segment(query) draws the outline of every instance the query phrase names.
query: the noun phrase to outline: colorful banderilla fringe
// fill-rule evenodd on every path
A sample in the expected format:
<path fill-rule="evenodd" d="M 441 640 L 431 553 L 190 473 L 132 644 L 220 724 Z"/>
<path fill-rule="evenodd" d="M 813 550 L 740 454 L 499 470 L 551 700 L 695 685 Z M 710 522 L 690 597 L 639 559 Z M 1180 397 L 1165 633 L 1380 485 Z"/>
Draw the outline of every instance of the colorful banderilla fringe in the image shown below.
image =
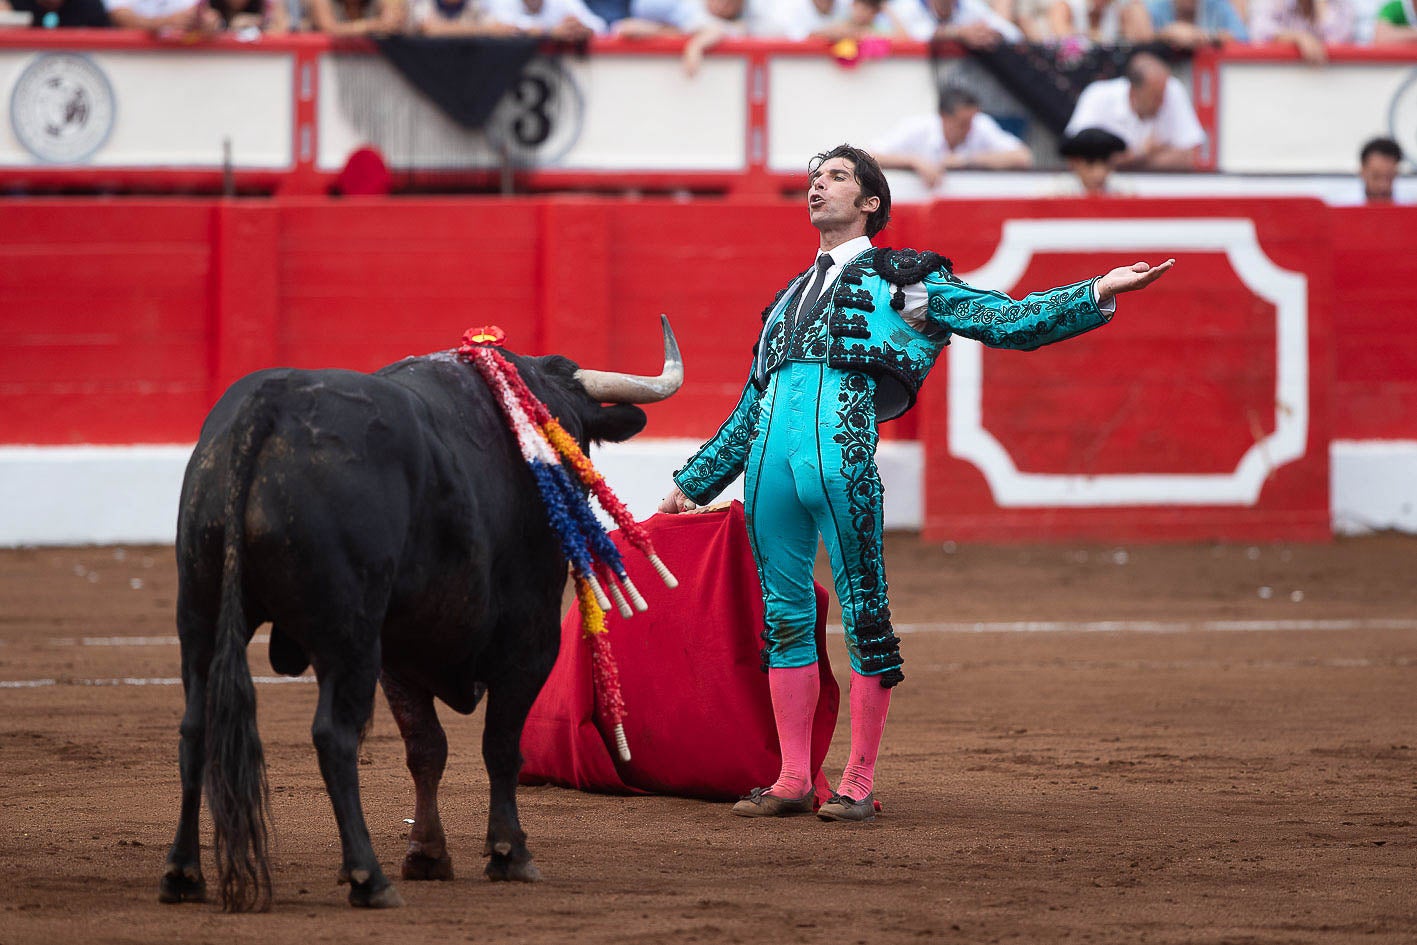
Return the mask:
<path fill-rule="evenodd" d="M 620 758 L 629 762 L 630 754 L 623 727 L 625 711 L 616 664 L 611 653 L 603 614 L 611 605 L 594 570 L 597 562 L 605 567 L 606 584 L 622 617 L 629 618 L 633 612 L 624 595 L 642 613 L 648 606 L 628 576 L 619 551 L 596 519 L 583 493 L 574 485 L 562 461 L 571 464 L 582 484 L 592 492 L 632 545 L 644 553 L 667 587 L 677 587 L 677 580 L 657 556 L 643 526 L 634 520 L 575 441 L 528 388 L 514 366 L 499 351 L 506 334 L 495 325 L 466 331 L 458 355 L 476 368 L 491 388 L 536 482 L 548 516 L 574 574 L 584 633 L 591 643 L 593 673 L 600 716 L 613 727 Z"/>

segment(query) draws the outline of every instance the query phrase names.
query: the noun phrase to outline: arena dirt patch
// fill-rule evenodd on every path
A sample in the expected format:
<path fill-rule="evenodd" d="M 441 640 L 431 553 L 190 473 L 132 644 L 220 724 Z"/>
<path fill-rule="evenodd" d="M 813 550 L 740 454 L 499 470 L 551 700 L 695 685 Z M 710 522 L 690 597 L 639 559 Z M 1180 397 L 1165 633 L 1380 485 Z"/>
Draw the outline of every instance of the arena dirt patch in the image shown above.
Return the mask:
<path fill-rule="evenodd" d="M 378 914 L 351 910 L 335 880 L 339 846 L 309 739 L 314 686 L 259 684 L 260 719 L 273 789 L 276 901 L 269 915 L 227 916 L 206 905 L 159 906 L 155 887 L 175 824 L 177 797 L 178 654 L 172 618 L 176 582 L 171 547 L 0 551 L 0 867 L 0 945 L 40 942 L 189 943 L 524 942 L 528 943 L 807 942 L 1412 943 L 1417 932 L 1417 539 L 1385 535 L 1318 545 L 943 547 L 892 534 L 887 549 L 894 615 L 903 628 L 907 679 L 893 702 L 877 784 L 884 812 L 874 825 L 741 821 L 720 805 L 676 798 L 596 796 L 547 787 L 521 789 L 523 823 L 546 881 L 529 887 L 481 880 L 487 785 L 479 754 L 480 718 L 441 712 L 452 745 L 442 810 L 458 877 L 451 883 L 398 884 L 408 908 Z M 413 804 L 400 741 L 381 698 L 360 767 L 366 815 L 384 867 L 396 876 Z M 846 727 L 842 725 L 827 768 L 840 772 Z M 846 666 L 840 637 L 831 638 L 838 668 Z M 270 674 L 257 645 L 252 670 Z"/>

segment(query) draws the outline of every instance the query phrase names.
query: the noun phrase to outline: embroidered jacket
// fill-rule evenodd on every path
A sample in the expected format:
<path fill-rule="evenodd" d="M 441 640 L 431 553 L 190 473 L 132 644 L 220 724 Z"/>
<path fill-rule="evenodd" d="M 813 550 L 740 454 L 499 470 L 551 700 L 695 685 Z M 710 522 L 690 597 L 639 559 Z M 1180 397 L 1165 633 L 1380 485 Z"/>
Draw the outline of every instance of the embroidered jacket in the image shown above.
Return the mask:
<path fill-rule="evenodd" d="M 867 373 L 874 378 L 877 423 L 899 417 L 914 405 L 920 387 L 944 347 L 955 333 L 990 347 L 1030 350 L 1077 335 L 1106 323 L 1110 317 L 1098 310 L 1092 279 L 1014 299 L 1002 293 L 973 288 L 954 276 L 949 261 L 935 253 L 872 247 L 845 264 L 832 287 L 790 330 L 786 319 L 812 270 L 797 276 L 763 312 L 763 329 L 754 350 L 753 372 L 736 407 L 712 439 L 673 477 L 684 493 L 698 503 L 710 501 L 742 471 L 757 424 L 758 400 L 772 373 L 788 360 L 825 360 L 830 368 Z M 903 318 L 904 287 L 920 283 L 929 297 L 923 325 L 918 330 Z M 827 332 L 808 328 L 824 319 Z"/>

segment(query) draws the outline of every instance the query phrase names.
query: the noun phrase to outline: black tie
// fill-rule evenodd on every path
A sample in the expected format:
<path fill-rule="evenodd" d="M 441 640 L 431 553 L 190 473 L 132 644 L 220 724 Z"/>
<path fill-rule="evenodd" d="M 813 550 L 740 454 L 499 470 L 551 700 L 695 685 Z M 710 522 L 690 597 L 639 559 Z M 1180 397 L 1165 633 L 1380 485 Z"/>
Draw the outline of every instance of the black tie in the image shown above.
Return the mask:
<path fill-rule="evenodd" d="M 808 314 L 820 296 L 826 280 L 827 271 L 834 265 L 834 259 L 828 254 L 822 254 L 817 258 L 815 271 L 810 284 L 797 309 L 794 323 L 800 323 Z"/>

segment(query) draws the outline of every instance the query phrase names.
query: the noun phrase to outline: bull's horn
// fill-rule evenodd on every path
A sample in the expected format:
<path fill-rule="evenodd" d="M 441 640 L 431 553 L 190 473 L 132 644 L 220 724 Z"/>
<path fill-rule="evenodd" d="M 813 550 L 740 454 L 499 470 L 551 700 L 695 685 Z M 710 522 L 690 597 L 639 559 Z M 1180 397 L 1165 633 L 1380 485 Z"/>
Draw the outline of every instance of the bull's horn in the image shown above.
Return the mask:
<path fill-rule="evenodd" d="M 663 371 L 657 376 L 647 376 L 582 369 L 578 370 L 575 375 L 592 398 L 602 403 L 643 404 L 665 400 L 679 389 L 683 381 L 683 365 L 680 351 L 666 315 L 661 315 L 665 356 Z"/>

